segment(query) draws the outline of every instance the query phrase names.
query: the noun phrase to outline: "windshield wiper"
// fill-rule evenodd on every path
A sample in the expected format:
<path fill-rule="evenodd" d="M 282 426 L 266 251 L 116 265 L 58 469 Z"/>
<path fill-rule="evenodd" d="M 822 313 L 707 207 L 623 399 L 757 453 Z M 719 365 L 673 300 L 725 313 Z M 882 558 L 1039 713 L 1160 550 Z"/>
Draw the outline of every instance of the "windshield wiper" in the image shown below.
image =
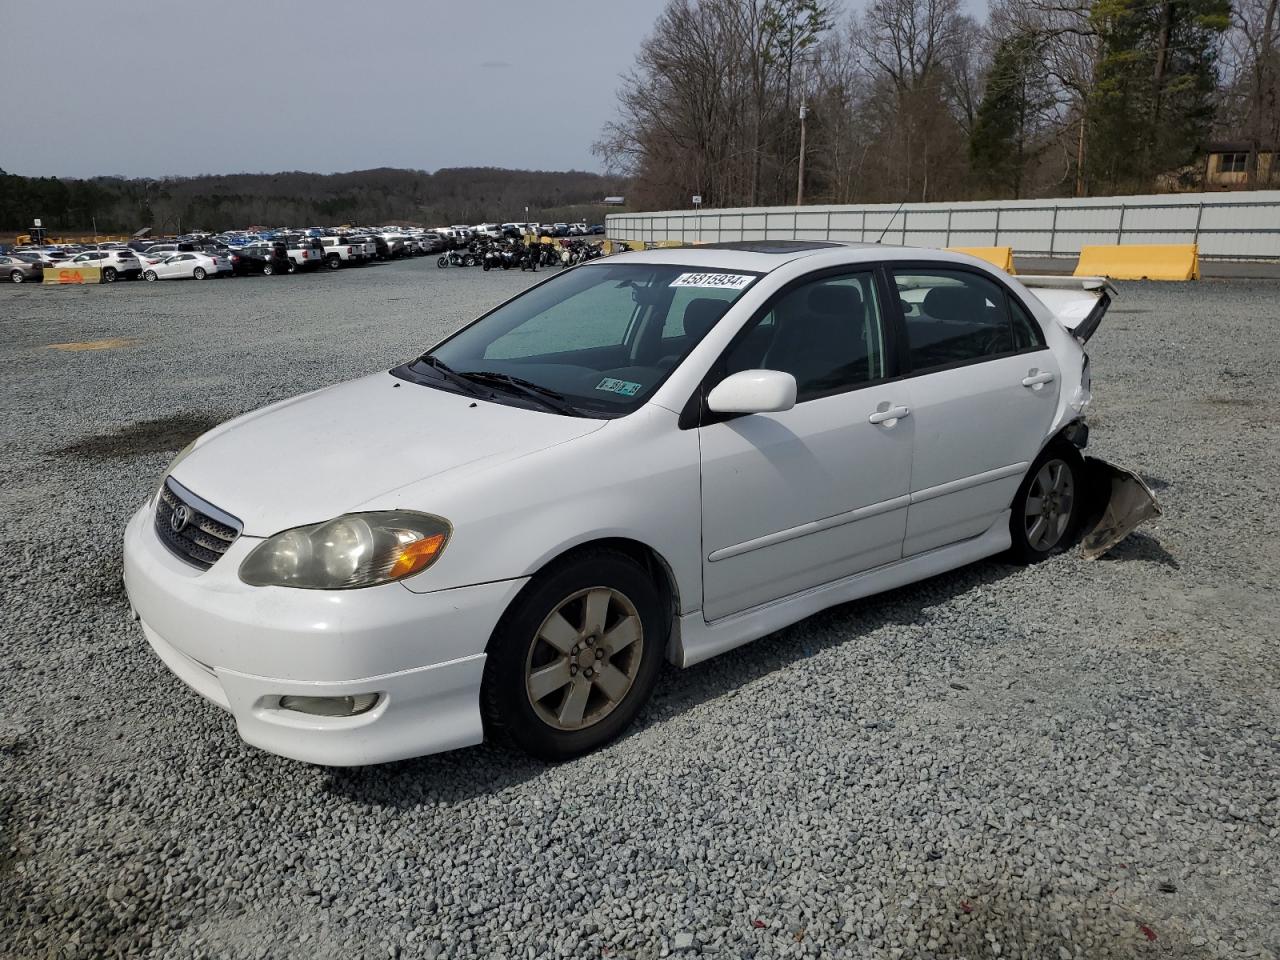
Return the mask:
<path fill-rule="evenodd" d="M 426 353 L 419 357 L 416 362 L 426 364 L 439 372 L 443 378 L 473 395 L 477 395 L 476 384 L 433 355 Z"/>
<path fill-rule="evenodd" d="M 566 400 L 563 394 L 523 378 L 509 374 L 492 371 L 468 371 L 457 375 L 474 382 L 493 384 L 514 388 L 524 395 L 539 402 L 547 408 L 572 416 L 584 416 L 582 412 Z"/>

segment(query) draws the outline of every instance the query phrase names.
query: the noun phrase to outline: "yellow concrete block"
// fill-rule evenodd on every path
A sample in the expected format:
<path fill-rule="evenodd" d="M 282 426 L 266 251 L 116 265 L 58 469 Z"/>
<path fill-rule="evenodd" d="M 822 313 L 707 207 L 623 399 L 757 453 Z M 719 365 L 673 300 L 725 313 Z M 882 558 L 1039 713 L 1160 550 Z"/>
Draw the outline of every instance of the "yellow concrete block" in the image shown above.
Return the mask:
<path fill-rule="evenodd" d="M 97 284 L 102 282 L 101 274 L 102 270 L 98 267 L 60 268 L 50 268 L 45 269 L 43 273 L 43 284 L 48 285 L 64 285 Z"/>
<path fill-rule="evenodd" d="M 947 247 L 948 251 L 966 254 L 988 262 L 1010 274 L 1015 274 L 1012 248 L 1008 246 L 997 246 L 995 247 Z"/>
<path fill-rule="evenodd" d="M 1141 279 L 1179 281 L 1200 279 L 1197 244 L 1179 245 L 1133 245 L 1083 246 L 1074 272 L 1075 276 L 1103 276 L 1113 279 L 1137 280 Z"/>

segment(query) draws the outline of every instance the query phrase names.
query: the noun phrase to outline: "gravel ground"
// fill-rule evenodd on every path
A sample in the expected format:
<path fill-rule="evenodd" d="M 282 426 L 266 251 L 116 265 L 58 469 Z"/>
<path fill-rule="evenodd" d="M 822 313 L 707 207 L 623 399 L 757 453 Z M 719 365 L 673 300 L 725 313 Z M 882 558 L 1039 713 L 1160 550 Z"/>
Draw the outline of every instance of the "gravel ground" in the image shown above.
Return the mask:
<path fill-rule="evenodd" d="M 186 690 L 151 655 L 129 614 L 119 581 L 121 529 L 178 447 L 207 424 L 313 387 L 392 365 L 533 277 L 447 270 L 419 261 L 318 276 L 66 289 L 0 288 L 2 593 L 0 712 L 0 955 L 7 957 L 656 957 L 1258 957 L 1280 956 L 1280 660 L 1276 617 L 1280 478 L 1274 372 L 1280 365 L 1280 285 L 1251 281 L 1129 285 L 1094 342 L 1094 452 L 1143 471 L 1162 498 L 1167 514 L 1096 563 L 1065 556 L 1028 570 L 993 561 L 830 611 L 689 671 L 668 670 L 635 731 L 603 752 L 555 767 L 487 746 L 363 771 L 309 767 L 244 748 L 227 717 Z M 49 348 L 109 340 L 106 350 Z"/>

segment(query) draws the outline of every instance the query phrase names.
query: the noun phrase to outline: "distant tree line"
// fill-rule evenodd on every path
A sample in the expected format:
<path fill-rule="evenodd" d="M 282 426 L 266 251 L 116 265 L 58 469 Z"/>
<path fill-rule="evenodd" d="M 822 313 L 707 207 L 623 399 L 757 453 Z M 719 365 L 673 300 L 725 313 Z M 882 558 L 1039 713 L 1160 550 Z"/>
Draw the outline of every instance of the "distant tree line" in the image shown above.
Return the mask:
<path fill-rule="evenodd" d="M 553 172 L 479 168 L 453 168 L 429 172 L 386 168 L 328 175 L 301 172 L 137 179 L 110 177 L 79 179 L 17 176 L 0 171 L 0 230 L 24 232 L 37 217 L 52 231 L 88 231 L 95 225 L 101 233 L 130 233 L 150 225 L 156 232 L 176 233 L 193 229 L 221 230 L 252 225 L 278 226 L 406 223 L 426 226 L 493 221 L 523 220 L 526 206 L 531 219 L 539 221 L 591 216 L 602 219 L 604 212 L 595 206 L 605 195 L 625 193 L 624 180 L 588 172 Z"/>
<path fill-rule="evenodd" d="M 807 107 L 804 198 L 811 202 L 888 202 L 1127 193 L 1190 186 L 1198 179 L 1205 142 L 1218 137 L 1252 144 L 1250 185 L 1280 185 L 1280 161 L 1267 172 L 1257 170 L 1258 149 L 1271 150 L 1280 142 L 1280 65 L 1276 0 L 992 0 L 985 24 L 968 15 L 963 0 L 874 0 L 862 11 L 843 14 L 832 0 L 670 0 L 622 83 L 617 119 L 606 127 L 596 149 L 611 169 L 633 176 L 629 204 L 641 208 L 687 207 L 692 193 L 714 207 L 795 203 L 800 165 L 800 105 Z"/>

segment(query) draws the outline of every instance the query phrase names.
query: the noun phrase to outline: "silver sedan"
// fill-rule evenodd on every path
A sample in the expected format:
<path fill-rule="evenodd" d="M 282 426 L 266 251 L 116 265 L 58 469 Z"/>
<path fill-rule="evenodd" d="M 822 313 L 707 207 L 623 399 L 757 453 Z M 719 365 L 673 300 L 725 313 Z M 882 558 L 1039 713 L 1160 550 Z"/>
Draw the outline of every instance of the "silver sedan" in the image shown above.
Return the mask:
<path fill-rule="evenodd" d="M 37 260 L 29 260 L 13 255 L 0 255 L 0 279 L 7 279 L 14 283 L 43 280 L 43 264 Z"/>

